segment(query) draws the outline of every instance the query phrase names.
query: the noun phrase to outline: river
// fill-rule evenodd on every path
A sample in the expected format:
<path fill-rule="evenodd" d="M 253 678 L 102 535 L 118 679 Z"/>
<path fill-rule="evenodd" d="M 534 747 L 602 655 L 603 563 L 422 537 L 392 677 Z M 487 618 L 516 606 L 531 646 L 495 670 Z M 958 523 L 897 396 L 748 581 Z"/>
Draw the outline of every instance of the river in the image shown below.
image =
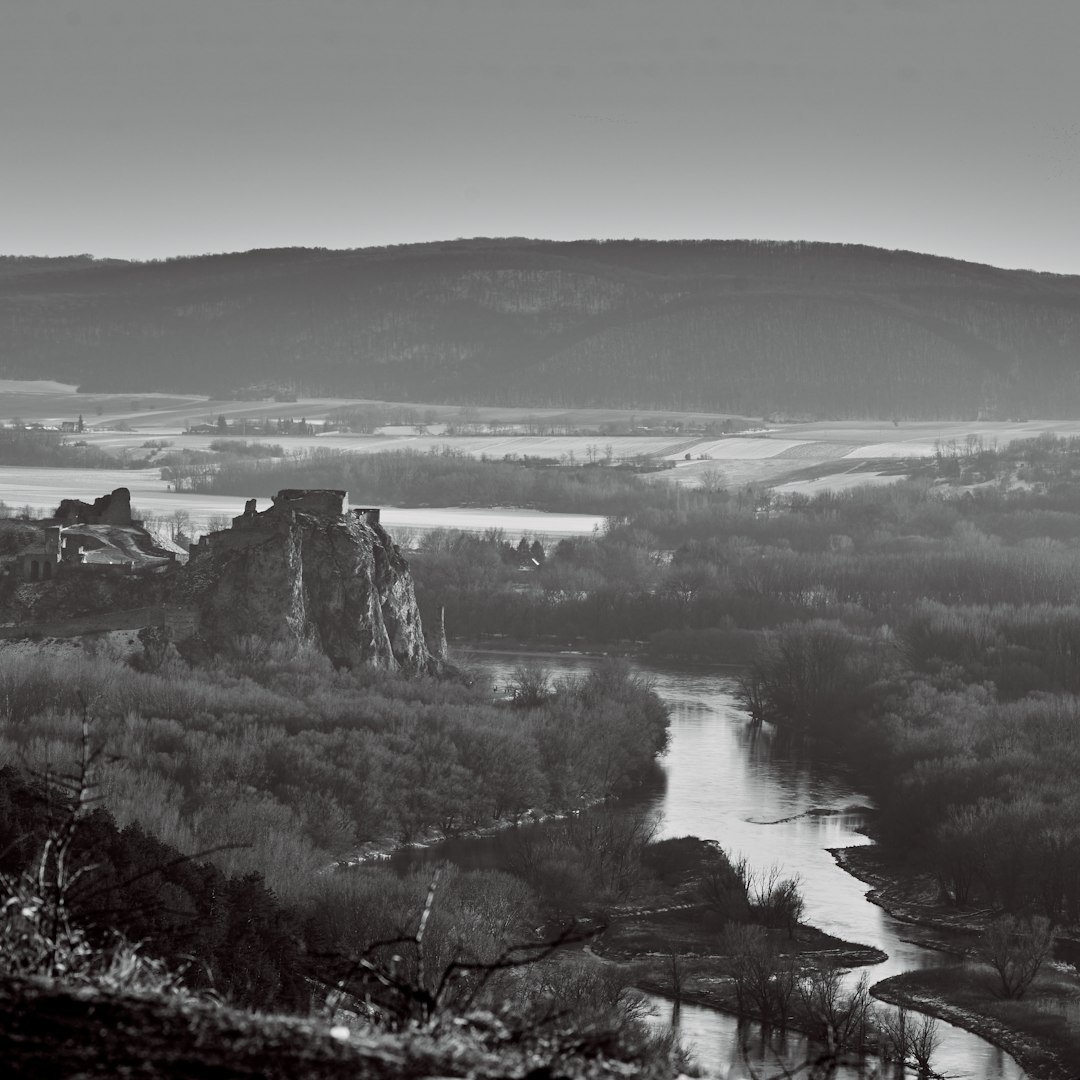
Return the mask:
<path fill-rule="evenodd" d="M 806 900 L 805 921 L 847 941 L 873 946 L 888 954 L 887 960 L 866 970 L 872 982 L 909 970 L 956 962 L 945 955 L 912 943 L 919 929 L 893 919 L 865 898 L 867 886 L 838 867 L 827 849 L 868 843 L 858 829 L 863 819 L 858 811 L 824 816 L 799 816 L 812 809 L 842 810 L 872 803 L 841 766 L 785 752 L 766 732 L 753 732 L 735 701 L 730 675 L 676 671 L 636 662 L 634 669 L 651 680 L 671 711 L 671 740 L 663 765 L 667 780 L 663 790 L 647 799 L 645 809 L 659 821 L 658 838 L 692 835 L 716 840 L 733 855 L 746 855 L 754 867 L 781 866 L 786 876 L 799 875 Z M 807 1059 L 808 1042 L 796 1035 L 766 1037 L 760 1027 L 707 1008 L 683 1005 L 678 1019 L 682 1040 L 712 1073 L 728 1078 L 772 1076 Z M 980 1038 L 939 1021 L 940 1046 L 934 1058 L 935 1070 L 956 1080 L 1023 1080 L 1027 1075 L 1010 1056 Z M 465 661 L 502 689 L 521 659 L 511 655 L 479 653 Z M 557 677 L 582 673 L 596 660 L 560 655 L 539 661 Z M 478 840 L 441 845 L 422 856 L 442 855 L 476 865 Z M 838 1071 L 839 1080 L 873 1076 L 869 1066 Z M 671 1002 L 656 998 L 658 1024 L 671 1021 Z M 641 812 L 641 802 L 628 807 L 628 812 Z"/>

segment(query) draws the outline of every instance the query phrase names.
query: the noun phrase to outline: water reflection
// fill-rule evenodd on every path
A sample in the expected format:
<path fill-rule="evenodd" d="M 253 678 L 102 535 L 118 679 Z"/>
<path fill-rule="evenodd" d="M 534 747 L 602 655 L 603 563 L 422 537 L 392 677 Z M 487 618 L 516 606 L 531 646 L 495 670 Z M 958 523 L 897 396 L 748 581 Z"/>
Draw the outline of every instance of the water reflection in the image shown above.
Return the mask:
<path fill-rule="evenodd" d="M 745 855 L 756 869 L 779 864 L 787 876 L 798 874 L 806 900 L 806 920 L 839 938 L 881 949 L 889 959 L 870 970 L 872 982 L 908 970 L 952 963 L 948 956 L 913 943 L 917 929 L 897 922 L 865 899 L 866 886 L 838 867 L 828 849 L 868 843 L 858 830 L 864 820 L 857 808 L 870 802 L 845 770 L 795 752 L 765 730 L 750 728 L 732 695 L 733 683 L 723 675 L 675 671 L 636 664 L 634 669 L 651 679 L 672 712 L 672 737 L 663 764 L 667 783 L 626 810 L 651 814 L 658 822 L 660 838 L 692 834 L 717 841 L 733 855 Z M 685 1042 L 704 1065 L 726 1077 L 769 1076 L 802 1063 L 811 1049 L 802 1037 L 771 1035 L 713 1010 L 682 1005 L 678 1025 Z M 959 1080 L 1023 1080 L 1026 1074 L 1004 1053 L 960 1029 L 941 1024 L 942 1043 L 935 1060 L 937 1070 Z M 483 841 L 459 841 L 441 847 L 441 855 L 471 866 L 497 866 L 497 845 Z M 506 686 L 520 658 L 480 653 L 472 663 L 495 685 Z M 558 657 L 542 661 L 556 678 L 582 674 L 595 660 Z M 844 1080 L 881 1074 L 865 1063 L 833 1074 Z M 657 1000 L 657 1024 L 670 1023 L 671 1003 Z M 811 810 L 834 813 L 808 815 Z"/>
<path fill-rule="evenodd" d="M 724 1017 L 724 1024 L 716 1024 L 716 1011 L 684 1004 L 676 1011 L 670 1002 L 657 998 L 655 1023 L 665 1029 L 673 1023 L 684 1044 L 692 1049 L 698 1063 L 708 1068 L 710 1074 L 729 1080 L 768 1080 L 774 1077 L 815 1075 L 808 1071 L 793 1072 L 801 1063 L 816 1062 L 824 1052 L 798 1033 L 763 1029 L 761 1025 Z M 902 1080 L 906 1072 L 876 1061 L 851 1059 L 836 1063 L 830 1077 L 836 1080 Z"/>

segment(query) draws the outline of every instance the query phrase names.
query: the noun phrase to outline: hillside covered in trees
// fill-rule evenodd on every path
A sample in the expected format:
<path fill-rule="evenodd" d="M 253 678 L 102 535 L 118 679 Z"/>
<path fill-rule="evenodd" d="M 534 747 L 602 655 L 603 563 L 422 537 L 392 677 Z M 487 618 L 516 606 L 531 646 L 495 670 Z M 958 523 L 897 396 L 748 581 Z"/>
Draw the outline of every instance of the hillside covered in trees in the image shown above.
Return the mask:
<path fill-rule="evenodd" d="M 79 258 L 0 258 L 0 375 L 67 380 L 89 390 L 170 390 L 225 395 L 281 388 L 300 394 L 532 406 L 601 405 L 635 408 L 695 408 L 742 414 L 805 417 L 997 418 L 1074 416 L 1080 406 L 1080 278 L 1008 270 L 906 252 L 821 243 L 475 240 L 347 251 L 285 249 L 139 263 Z"/>

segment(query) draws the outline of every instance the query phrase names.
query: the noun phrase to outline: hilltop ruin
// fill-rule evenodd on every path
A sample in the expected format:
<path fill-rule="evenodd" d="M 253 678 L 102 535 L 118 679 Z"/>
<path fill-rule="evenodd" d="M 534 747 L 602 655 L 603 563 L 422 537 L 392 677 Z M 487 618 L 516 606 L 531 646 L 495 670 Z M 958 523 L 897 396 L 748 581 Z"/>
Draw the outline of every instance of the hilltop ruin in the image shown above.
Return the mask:
<path fill-rule="evenodd" d="M 350 509 L 345 490 L 280 490 L 267 510 L 260 513 L 251 499 L 228 529 L 204 534 L 185 559 L 158 546 L 141 522 L 132 518 L 129 492 L 122 488 L 91 503 L 65 498 L 51 517 L 20 524 L 26 542 L 0 558 L 0 633 L 8 638 L 35 633 L 62 637 L 117 628 L 159 627 L 182 647 L 220 652 L 244 637 L 316 646 L 339 666 L 368 664 L 390 670 L 428 673 L 440 665 L 427 648 L 407 563 L 380 524 L 378 508 Z"/>
<path fill-rule="evenodd" d="M 132 518 L 128 488 L 119 488 L 89 504 L 76 499 L 64 499 L 53 515 L 27 525 L 34 535 L 15 552 L 0 556 L 0 573 L 29 582 L 47 581 L 56 576 L 75 574 L 125 574 L 140 570 L 161 570 L 176 561 L 176 552 L 162 548 L 138 520 Z"/>

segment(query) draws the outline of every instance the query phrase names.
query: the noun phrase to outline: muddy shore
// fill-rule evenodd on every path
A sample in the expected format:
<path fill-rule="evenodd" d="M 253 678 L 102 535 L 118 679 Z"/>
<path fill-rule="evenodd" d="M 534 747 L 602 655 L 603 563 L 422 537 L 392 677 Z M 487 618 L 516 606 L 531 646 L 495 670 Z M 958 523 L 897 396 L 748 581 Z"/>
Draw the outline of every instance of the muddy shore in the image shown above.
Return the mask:
<path fill-rule="evenodd" d="M 876 845 L 831 850 L 834 860 L 847 872 L 871 886 L 866 897 L 896 919 L 913 926 L 913 941 L 956 957 L 957 964 L 938 969 L 907 972 L 872 985 L 871 993 L 880 1000 L 929 1014 L 972 1032 L 1011 1054 L 1034 1080 L 1080 1080 L 1080 1032 L 1070 1020 L 1070 1014 L 1080 1012 L 1080 977 L 1074 967 L 1058 961 L 1048 963 L 1022 1000 L 1011 1001 L 996 997 L 993 972 L 976 958 L 981 935 L 996 914 L 989 908 L 955 909 L 940 900 L 936 883 L 929 875 L 908 872 L 892 864 Z"/>

